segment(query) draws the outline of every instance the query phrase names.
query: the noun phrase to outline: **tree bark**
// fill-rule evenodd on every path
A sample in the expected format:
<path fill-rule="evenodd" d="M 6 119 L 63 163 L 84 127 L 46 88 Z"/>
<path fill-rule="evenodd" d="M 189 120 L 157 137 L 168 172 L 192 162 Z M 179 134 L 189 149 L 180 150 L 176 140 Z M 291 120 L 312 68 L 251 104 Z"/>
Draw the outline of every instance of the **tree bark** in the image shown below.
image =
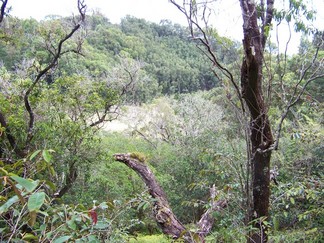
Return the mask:
<path fill-rule="evenodd" d="M 123 162 L 127 166 L 135 171 L 143 180 L 149 191 L 149 194 L 157 201 L 154 201 L 153 212 L 156 221 L 162 230 L 164 234 L 168 235 L 175 239 L 177 239 L 187 230 L 183 225 L 177 218 L 172 211 L 170 207 L 164 191 L 160 186 L 151 170 L 142 162 L 130 154 L 116 154 L 114 156 L 116 161 Z"/>
<path fill-rule="evenodd" d="M 8 0 L 4 0 L 0 1 L 2 2 L 0 9 L 0 23 L 2 22 L 5 15 L 6 7 Z"/>
<path fill-rule="evenodd" d="M 66 180 L 64 184 L 58 191 L 54 193 L 53 197 L 56 198 L 60 198 L 64 196 L 72 187 L 77 178 L 78 174 L 77 172 L 77 168 L 75 166 L 76 161 L 75 161 L 70 164 L 69 169 Z"/>
<path fill-rule="evenodd" d="M 251 115 L 250 124 L 250 139 L 252 147 L 251 152 L 252 190 L 252 208 L 249 213 L 248 218 L 258 230 L 249 234 L 248 242 L 267 242 L 267 235 L 264 220 L 268 220 L 269 214 L 270 182 L 270 168 L 271 150 L 267 150 L 273 143 L 273 139 L 270 125 L 268 120 L 267 109 L 263 99 L 262 86 L 262 78 L 263 54 L 266 36 L 264 32 L 261 33 L 258 24 L 258 19 L 256 6 L 254 1 L 240 0 L 243 19 L 243 29 L 244 37 L 243 41 L 244 53 L 244 57 L 241 69 L 241 82 L 242 96 L 248 107 Z M 273 1 L 269 0 L 267 2 L 267 21 L 267 25 L 271 22 Z"/>
<path fill-rule="evenodd" d="M 151 196 L 155 200 L 153 204 L 153 214 L 156 221 L 164 234 L 168 235 L 175 239 L 183 238 L 187 243 L 204 242 L 205 237 L 210 231 L 213 225 L 214 221 L 212 214 L 213 211 L 218 211 L 227 206 L 226 200 L 214 201 L 216 194 L 215 185 L 211 190 L 211 203 L 210 207 L 202 216 L 197 225 L 198 231 L 194 233 L 191 232 L 180 222 L 172 211 L 170 207 L 165 193 L 157 181 L 154 175 L 147 165 L 133 154 L 114 154 L 115 160 L 123 163 L 137 173 L 141 177 L 148 189 Z"/>

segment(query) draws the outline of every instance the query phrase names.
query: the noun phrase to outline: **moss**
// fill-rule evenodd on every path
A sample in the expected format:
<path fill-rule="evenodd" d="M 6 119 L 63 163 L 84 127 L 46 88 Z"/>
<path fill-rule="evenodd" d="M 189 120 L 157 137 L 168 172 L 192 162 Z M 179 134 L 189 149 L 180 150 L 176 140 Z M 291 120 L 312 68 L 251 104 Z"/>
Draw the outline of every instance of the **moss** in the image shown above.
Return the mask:
<path fill-rule="evenodd" d="M 145 243 L 168 243 L 172 241 L 165 236 L 161 234 L 162 235 L 146 235 L 148 236 L 141 235 L 137 236 L 135 239 L 130 239 L 129 242 L 132 243 L 138 243 L 136 242 Z"/>
<path fill-rule="evenodd" d="M 145 163 L 146 159 L 146 156 L 142 153 L 138 152 L 134 152 L 130 154 L 130 157 L 134 159 L 136 159 L 140 162 Z"/>

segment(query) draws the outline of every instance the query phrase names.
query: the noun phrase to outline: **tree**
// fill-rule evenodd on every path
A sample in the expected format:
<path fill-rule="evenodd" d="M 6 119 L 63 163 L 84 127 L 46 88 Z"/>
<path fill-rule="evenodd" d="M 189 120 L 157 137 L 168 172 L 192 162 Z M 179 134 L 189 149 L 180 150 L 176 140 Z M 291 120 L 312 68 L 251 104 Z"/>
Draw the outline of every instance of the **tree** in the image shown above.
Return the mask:
<path fill-rule="evenodd" d="M 289 111 L 301 97 L 310 82 L 324 76 L 319 70 L 309 70 L 314 66 L 316 67 L 315 61 L 321 44 L 317 46 L 316 50 L 313 54 L 313 62 L 305 69 L 301 70 L 302 74 L 296 84 L 293 94 L 284 109 L 274 139 L 269 120 L 268 111 L 270 103 L 266 103 L 266 97 L 264 94 L 264 68 L 267 66 L 265 62 L 265 50 L 273 20 L 276 11 L 274 7 L 274 0 L 262 1 L 258 3 L 254 1 L 240 0 L 241 11 L 243 20 L 243 59 L 240 71 L 240 87 L 232 71 L 221 62 L 212 45 L 213 35 L 213 29 L 208 26 L 208 19 L 212 10 L 209 5 L 212 1 L 185 1 L 181 4 L 174 0 L 170 0 L 187 18 L 191 33 L 191 37 L 201 43 L 200 47 L 203 52 L 210 60 L 216 68 L 215 75 L 220 72 L 224 77 L 230 81 L 235 91 L 240 104 L 240 109 L 244 117 L 249 117 L 249 124 L 245 129 L 247 148 L 247 170 L 251 172 L 251 185 L 246 185 L 247 203 L 248 210 L 247 215 L 247 224 L 252 223 L 252 227 L 258 229 L 249 232 L 248 242 L 267 242 L 267 229 L 265 221 L 269 219 L 270 175 L 270 161 L 272 152 L 278 148 L 279 141 L 282 124 Z M 303 4 L 290 1 L 290 7 L 294 9 L 290 13 L 290 18 L 284 15 L 289 21 L 294 13 L 299 13 L 301 9 L 307 14 L 307 8 Z M 306 26 L 296 21 L 297 28 L 302 29 Z M 245 112 L 247 106 L 249 113 Z"/>
<path fill-rule="evenodd" d="M 63 50 L 62 48 L 65 42 L 70 39 L 75 32 L 81 27 L 81 24 L 85 17 L 85 11 L 86 7 L 83 2 L 79 0 L 78 3 L 78 7 L 80 15 L 80 19 L 75 22 L 71 30 L 65 35 L 60 39 L 56 47 L 55 48 L 52 44 L 51 48 L 53 48 L 48 50 L 50 54 L 50 59 L 48 63 L 44 65 L 39 67 L 40 68 L 35 77 L 31 85 L 27 89 L 23 96 L 23 100 L 25 107 L 25 109 L 28 114 L 28 123 L 25 141 L 24 142 L 21 147 L 18 145 L 16 140 L 10 132 L 10 128 L 7 123 L 5 118 L 5 114 L 0 111 L 0 118 L 1 126 L 5 128 L 5 134 L 12 148 L 15 152 L 20 158 L 26 157 L 26 156 L 30 151 L 31 142 L 33 138 L 34 134 L 35 115 L 30 103 L 30 96 L 33 91 L 40 81 L 44 79 L 50 70 L 56 66 L 59 59 L 63 54 L 74 51 L 79 53 L 78 49 Z"/>

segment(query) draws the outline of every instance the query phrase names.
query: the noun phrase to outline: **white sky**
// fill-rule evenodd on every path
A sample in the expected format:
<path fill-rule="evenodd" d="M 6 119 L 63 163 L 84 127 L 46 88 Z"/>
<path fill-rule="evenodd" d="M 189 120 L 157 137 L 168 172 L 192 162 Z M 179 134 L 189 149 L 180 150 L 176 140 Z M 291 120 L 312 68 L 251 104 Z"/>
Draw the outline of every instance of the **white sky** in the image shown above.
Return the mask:
<path fill-rule="evenodd" d="M 85 0 L 88 7 L 88 13 L 92 10 L 98 10 L 106 16 L 112 23 L 119 23 L 120 19 L 124 17 L 128 14 L 139 18 L 143 18 L 153 22 L 159 23 L 163 19 L 169 19 L 174 23 L 178 23 L 185 26 L 187 25 L 186 19 L 178 9 L 167 0 Z M 51 14 L 64 16 L 71 15 L 72 12 L 76 13 L 76 6 L 77 0 L 9 0 L 7 5 L 12 6 L 11 15 L 23 18 L 29 18 L 31 17 L 40 20 L 46 16 Z M 242 38 L 242 22 L 240 14 L 240 6 L 238 0 L 219 0 L 221 4 L 217 3 L 217 10 L 215 13 L 217 17 L 213 22 L 214 25 L 220 34 L 240 41 Z M 310 4 L 314 3 L 318 11 L 317 22 L 318 27 L 323 29 L 324 23 L 324 10 L 324 0 L 307 0 Z M 291 48 L 290 52 L 296 52 L 299 42 L 297 34 Z M 287 30 L 282 30 L 280 33 L 287 34 Z M 283 41 L 285 38 L 283 35 Z"/>

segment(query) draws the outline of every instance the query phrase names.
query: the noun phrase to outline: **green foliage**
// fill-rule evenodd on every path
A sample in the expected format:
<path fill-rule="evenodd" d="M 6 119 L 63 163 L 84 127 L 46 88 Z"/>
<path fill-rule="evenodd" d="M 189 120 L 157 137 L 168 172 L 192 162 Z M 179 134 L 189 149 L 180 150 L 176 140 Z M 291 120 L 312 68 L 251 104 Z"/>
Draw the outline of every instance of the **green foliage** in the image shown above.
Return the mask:
<path fill-rule="evenodd" d="M 276 20 L 280 23 L 284 20 L 289 23 L 293 23 L 295 28 L 295 31 L 309 34 L 311 33 L 315 33 L 316 31 L 317 30 L 313 27 L 311 22 L 315 20 L 316 12 L 316 10 L 310 10 L 307 5 L 307 4 L 300 0 L 290 0 L 289 3 L 289 8 L 281 9 L 276 9 L 275 12 L 274 16 Z"/>
<path fill-rule="evenodd" d="M 240 243 L 242 242 L 246 242 L 246 237 L 245 239 L 243 228 L 237 228 L 229 229 L 225 227 L 223 227 L 214 232 L 210 235 L 206 237 L 206 241 L 207 243 L 220 242 L 236 242 Z"/>
<path fill-rule="evenodd" d="M 98 12 L 88 18 L 88 28 L 87 36 L 83 45 L 83 56 L 76 57 L 69 52 L 60 59 L 59 73 L 79 73 L 86 74 L 92 77 L 109 78 L 110 67 L 122 56 L 126 53 L 129 58 L 145 63 L 144 71 L 148 74 L 140 79 L 142 83 L 139 90 L 140 102 L 144 102 L 152 98 L 149 89 L 157 90 L 161 89 L 163 94 L 184 93 L 196 91 L 200 89 L 208 90 L 216 86 L 218 81 L 210 71 L 207 59 L 203 57 L 195 45 L 187 39 L 188 33 L 184 27 L 167 21 L 162 21 L 159 25 L 129 16 L 123 19 L 120 25 L 113 25 Z M 30 59 L 35 58 L 39 66 L 47 62 L 50 57 L 49 53 L 42 43 L 46 43 L 46 47 L 55 46 L 58 39 L 64 34 L 64 30 L 68 25 L 68 19 L 50 18 L 39 23 L 33 19 L 27 20 L 20 20 L 8 18 L 9 28 L 15 28 L 14 34 L 17 39 L 17 46 L 13 47 L 4 43 L 0 43 L 0 50 L 4 64 L 10 70 L 20 65 L 24 66 Z M 75 40 L 82 37 L 84 33 L 80 32 L 76 37 L 67 44 L 67 48 L 75 48 Z M 215 48 L 224 53 L 234 45 L 230 44 L 221 48 L 215 44 Z M 225 59 L 229 55 L 223 55 Z"/>
<path fill-rule="evenodd" d="M 149 235 L 151 236 L 145 235 L 139 235 L 135 237 L 130 239 L 129 242 L 132 243 L 140 242 L 141 243 L 166 243 L 170 242 L 170 239 L 167 238 L 163 235 Z"/>
<path fill-rule="evenodd" d="M 27 240 L 62 242 L 70 241 L 81 242 L 89 242 L 89 240 L 96 242 L 104 240 L 115 242 L 125 242 L 129 230 L 142 222 L 135 220 L 124 222 L 116 218 L 134 207 L 145 209 L 150 202 L 150 199 L 138 198 L 134 198 L 124 204 L 114 200 L 105 201 L 97 206 L 94 204 L 92 208 L 88 209 L 83 204 L 76 204 L 72 205 L 62 204 L 60 200 L 52 196 L 52 185 L 44 180 L 38 180 L 26 179 L 12 173 L 9 173 L 1 166 L 1 191 L 2 191 L 0 211 L 1 218 L 0 221 L 1 233 L 0 240 L 5 241 L 14 241 Z M 94 211 L 98 218 L 98 222 L 94 222 L 92 215 L 90 218 L 90 211 Z M 143 199 L 147 201 L 143 205 Z M 12 227 L 7 227 L 12 224 Z"/>

